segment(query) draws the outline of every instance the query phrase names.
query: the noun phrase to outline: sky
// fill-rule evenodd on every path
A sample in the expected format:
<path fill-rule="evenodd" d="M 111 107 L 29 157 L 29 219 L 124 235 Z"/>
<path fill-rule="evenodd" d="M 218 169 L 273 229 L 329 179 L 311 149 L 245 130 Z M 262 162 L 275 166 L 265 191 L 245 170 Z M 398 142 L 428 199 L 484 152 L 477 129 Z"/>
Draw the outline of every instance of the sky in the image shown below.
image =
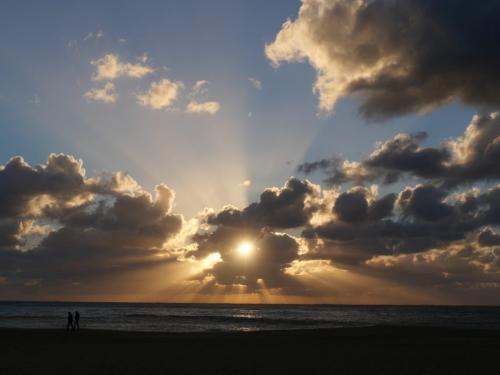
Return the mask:
<path fill-rule="evenodd" d="M 497 46 L 500 2 L 488 0 L 478 4 L 468 0 L 435 2 L 427 0 L 179 1 L 132 2 L 66 1 L 3 1 L 0 11 L 0 299 L 114 301 L 295 303 L 500 304 L 500 210 L 500 118 L 496 111 L 500 102 L 500 51 Z"/>

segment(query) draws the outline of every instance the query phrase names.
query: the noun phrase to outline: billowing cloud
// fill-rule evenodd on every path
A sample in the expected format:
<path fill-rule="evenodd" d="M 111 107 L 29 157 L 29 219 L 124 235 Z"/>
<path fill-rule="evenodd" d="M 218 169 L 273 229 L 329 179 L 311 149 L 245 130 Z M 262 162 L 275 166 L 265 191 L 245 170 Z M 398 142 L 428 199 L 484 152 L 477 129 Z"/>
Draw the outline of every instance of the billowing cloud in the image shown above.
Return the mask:
<path fill-rule="evenodd" d="M 454 242 L 463 240 L 479 229 L 492 225 L 497 225 L 499 217 L 495 210 L 500 207 L 499 188 L 495 187 L 482 194 L 476 190 L 457 194 L 451 194 L 432 185 L 419 185 L 403 189 L 398 195 L 392 193 L 379 198 L 365 188 L 357 187 L 333 197 L 326 205 L 331 208 L 331 216 L 318 224 L 311 223 L 302 234 L 307 238 L 324 240 L 324 245 L 307 256 L 331 259 L 338 264 L 344 264 L 349 266 L 361 264 L 376 255 L 388 255 L 425 252 L 438 247 L 445 247 Z M 495 236 L 491 236 L 490 241 L 494 241 Z"/>
<path fill-rule="evenodd" d="M 493 301 L 497 300 L 494 296 L 500 286 L 500 248 L 495 244 L 483 244 L 481 239 L 485 234 L 490 235 L 492 230 L 486 229 L 468 236 L 465 240 L 455 242 L 447 246 L 433 249 L 420 254 L 406 254 L 382 256 L 376 256 L 366 262 L 365 272 L 374 275 L 383 275 L 384 279 L 396 281 L 401 285 L 419 285 L 423 288 L 431 288 L 455 303 L 482 303 L 486 300 Z"/>
<path fill-rule="evenodd" d="M 155 109 L 166 109 L 170 107 L 178 97 L 179 92 L 184 86 L 181 82 L 175 81 L 171 81 L 167 79 L 162 79 L 158 81 L 151 83 L 149 90 L 147 92 L 139 94 L 136 97 L 139 104 L 143 106 L 149 107 Z"/>
<path fill-rule="evenodd" d="M 46 164 L 32 167 L 20 157 L 14 157 L 0 169 L 0 272 L 5 281 L 3 293 L 23 290 L 26 285 L 31 286 L 37 285 L 47 292 L 72 288 L 83 288 L 83 294 L 89 286 L 109 277 L 121 278 L 129 270 L 139 270 L 171 260 L 165 244 L 180 231 L 183 221 L 181 216 L 172 213 L 174 192 L 164 184 L 157 185 L 154 197 L 134 183 L 131 177 L 121 172 L 90 178 L 86 177 L 82 161 L 65 154 L 50 154 Z M 109 289 L 103 284 L 103 292 Z"/>
<path fill-rule="evenodd" d="M 158 184 L 153 195 L 146 191 L 126 172 L 113 172 L 87 178 L 82 160 L 63 154 L 50 154 L 45 165 L 31 166 L 22 157 L 12 157 L 0 170 L 0 295 L 9 297 L 60 295 L 69 292 L 84 296 L 135 290 L 145 294 L 174 277 L 165 270 L 171 267 L 191 268 L 195 271 L 175 276 L 187 285 L 198 285 L 201 294 L 237 291 L 243 295 L 262 294 L 303 296 L 343 296 L 354 293 L 354 289 L 343 290 L 334 282 L 367 278 L 372 281 L 365 287 L 383 295 L 385 282 L 409 289 L 434 286 L 458 301 L 491 301 L 499 286 L 500 235 L 496 232 L 500 221 L 500 184 L 482 192 L 477 188 L 452 192 L 442 186 L 424 183 L 406 187 L 397 192 L 379 195 L 377 186 L 324 190 L 309 181 L 291 177 L 282 186 L 265 189 L 257 201 L 242 208 L 227 206 L 217 211 L 207 208 L 188 221 L 173 212 L 175 192 L 164 184 Z M 145 278 L 149 274 L 159 278 L 149 282 L 131 282 L 129 276 Z"/>
<path fill-rule="evenodd" d="M 205 270 L 201 276 L 205 278 L 208 274 L 213 277 L 213 283 L 219 285 L 239 285 L 245 287 L 245 293 L 266 288 L 270 289 L 291 287 L 295 284 L 292 278 L 284 271 L 298 255 L 299 245 L 296 239 L 287 234 L 274 232 L 264 229 L 234 227 L 221 225 L 212 233 L 196 236 L 195 239 L 198 245 L 196 255 L 208 254 L 216 250 L 220 255 L 221 261 L 214 264 L 212 268 Z M 243 242 L 248 242 L 252 248 L 252 257 L 244 258 L 239 254 L 238 249 Z"/>
<path fill-rule="evenodd" d="M 299 227 L 307 224 L 314 211 L 319 192 L 319 187 L 307 181 L 302 181 L 295 178 L 290 178 L 282 188 L 268 188 L 261 194 L 259 202 L 251 204 L 242 210 L 229 206 L 225 208 L 216 214 L 208 216 L 208 222 L 215 225 L 242 226 L 273 227 L 272 228 L 286 229 Z"/>
<path fill-rule="evenodd" d="M 381 118 L 409 113 L 426 111 L 453 101 L 476 105 L 498 105 L 500 101 L 500 76 L 497 67 L 500 56 L 500 50 L 495 47 L 498 33 L 496 20 L 500 12 L 500 4 L 494 0 L 488 0 L 480 3 L 464 0 L 452 4 L 435 1 L 403 0 L 399 1 L 379 0 L 303 0 L 297 18 L 285 22 L 273 42 L 266 45 L 265 52 L 270 61 L 276 66 L 283 62 L 310 62 L 317 74 L 314 90 L 319 94 L 319 108 L 324 111 L 331 111 L 340 97 L 356 95 L 362 99 L 361 113 L 368 118 Z"/>
<path fill-rule="evenodd" d="M 218 212 L 206 213 L 205 222 L 214 229 L 196 234 L 193 239 L 197 246 L 190 254 L 198 258 L 203 258 L 214 252 L 220 253 L 221 261 L 203 272 L 202 277 L 211 276 L 214 284 L 225 285 L 231 285 L 235 284 L 243 286 L 249 291 L 259 290 L 264 288 L 293 289 L 298 293 L 299 287 L 290 275 L 284 271 L 298 258 L 301 245 L 299 239 L 285 233 L 279 232 L 280 229 L 295 228 L 306 225 L 314 210 L 315 201 L 318 197 L 318 187 L 306 181 L 290 178 L 283 187 L 266 189 L 261 195 L 259 202 L 253 203 L 241 210 L 234 207 L 226 207 Z M 249 243 L 252 248 L 252 256 L 245 259 L 238 253 L 238 248 L 243 243 Z"/>
<path fill-rule="evenodd" d="M 89 100 L 100 101 L 107 103 L 112 103 L 116 102 L 117 95 L 114 84 L 108 81 L 103 87 L 99 88 L 93 88 L 88 91 L 84 94 L 84 97 Z"/>
<path fill-rule="evenodd" d="M 500 206 L 499 187 L 480 193 L 475 190 L 456 195 L 431 185 L 420 185 L 405 188 L 400 193 L 390 193 L 379 197 L 376 188 L 354 187 L 345 192 L 322 191 L 317 185 L 291 178 L 283 187 L 265 190 L 258 201 L 242 209 L 227 207 L 217 212 L 206 212 L 205 222 L 209 225 L 191 238 L 196 245 L 188 254 L 202 260 L 216 253 L 218 260 L 196 277 L 201 280 L 209 280 L 205 292 L 214 291 L 218 287 L 238 287 L 246 293 L 260 292 L 267 287 L 285 293 L 314 295 L 337 289 L 334 285 L 312 290 L 298 281 L 304 276 L 316 273 L 325 277 L 330 273 L 343 272 L 346 278 L 362 275 L 384 282 L 398 283 L 398 273 L 385 277 L 377 263 L 396 262 L 392 259 L 434 259 L 434 254 L 442 254 L 443 259 L 453 259 L 457 251 L 473 237 L 479 246 L 495 247 L 500 243 L 500 236 L 488 227 L 500 223 L 496 208 Z M 470 267 L 475 269 L 477 279 L 486 284 L 498 279 L 497 258 L 481 256 L 494 250 L 479 250 L 481 266 L 476 267 L 474 258 L 469 259 L 472 266 L 456 269 L 455 280 L 467 280 Z M 467 292 L 458 285 L 449 283 L 446 290 L 450 295 L 463 293 L 462 298 L 467 298 Z M 242 257 L 238 250 L 242 243 L 251 243 L 254 254 L 250 257 Z M 420 288 L 418 281 L 400 276 L 407 288 Z M 297 237 L 281 232 L 302 227 L 302 235 Z M 429 280 L 440 280 L 444 271 L 438 268 Z M 490 299 L 498 285 L 486 294 Z M 434 272 L 432 268 L 421 272 Z"/>
<path fill-rule="evenodd" d="M 154 72 L 153 68 L 142 63 L 127 63 L 121 61 L 118 55 L 114 54 L 108 54 L 96 60 L 92 60 L 91 64 L 96 68 L 93 76 L 93 80 L 113 80 L 123 76 L 133 78 L 140 78 L 145 76 Z"/>
<path fill-rule="evenodd" d="M 327 175 L 327 182 L 334 185 L 351 182 L 356 184 L 377 181 L 381 181 L 385 183 L 392 183 L 404 178 L 414 178 L 431 181 L 446 187 L 454 187 L 480 181 L 492 181 L 500 179 L 500 171 L 497 166 L 500 154 L 500 116 L 497 112 L 486 115 L 476 115 L 466 129 L 463 136 L 445 141 L 438 148 L 420 146 L 427 137 L 426 133 L 410 134 L 399 134 L 387 141 L 381 142 L 367 159 L 361 162 L 343 161 L 337 158 L 322 160 L 303 164 L 298 167 L 298 171 L 308 174 L 318 170 L 323 170 Z"/>

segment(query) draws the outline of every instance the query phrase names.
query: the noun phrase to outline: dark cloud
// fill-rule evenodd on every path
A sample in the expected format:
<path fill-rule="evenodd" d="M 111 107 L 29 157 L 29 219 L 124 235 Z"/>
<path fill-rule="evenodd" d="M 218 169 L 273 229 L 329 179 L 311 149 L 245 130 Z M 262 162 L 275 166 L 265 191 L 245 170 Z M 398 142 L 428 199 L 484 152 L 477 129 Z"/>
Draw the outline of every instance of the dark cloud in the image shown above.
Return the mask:
<path fill-rule="evenodd" d="M 478 241 L 479 245 L 484 246 L 500 246 L 500 236 L 489 228 L 486 228 L 480 232 L 478 236 Z"/>
<path fill-rule="evenodd" d="M 349 182 L 354 184 L 378 181 L 385 183 L 392 183 L 404 178 L 413 178 L 430 181 L 443 186 L 449 188 L 480 181 L 492 181 L 500 179 L 500 170 L 497 165 L 500 158 L 500 118 L 496 112 L 488 115 L 475 116 L 467 127 L 462 137 L 446 141 L 438 147 L 434 148 L 421 146 L 421 142 L 426 139 L 426 133 L 410 134 L 399 134 L 387 141 L 380 143 L 368 158 L 358 163 L 354 162 L 343 162 L 335 158 L 300 165 L 297 170 L 310 173 L 320 169 L 328 176 L 326 181 L 333 185 L 337 185 Z"/>
<path fill-rule="evenodd" d="M 219 252 L 221 256 L 221 262 L 216 263 L 211 269 L 205 270 L 201 277 L 208 275 L 214 276 L 214 283 L 221 285 L 244 285 L 249 292 L 265 288 L 287 288 L 296 286 L 296 282 L 284 272 L 286 267 L 298 257 L 299 245 L 295 239 L 287 234 L 272 232 L 266 229 L 247 229 L 223 226 L 216 227 L 215 232 L 195 237 L 199 249 L 194 254 L 198 256 L 207 255 L 214 252 Z M 252 244 L 252 256 L 247 258 L 241 256 L 238 251 L 238 247 L 245 242 Z"/>
<path fill-rule="evenodd" d="M 368 210 L 368 204 L 365 195 L 362 191 L 353 191 L 349 192 L 343 193 L 336 199 L 334 206 L 334 212 L 336 213 L 340 220 L 348 222 L 358 222 L 366 218 Z"/>
<path fill-rule="evenodd" d="M 302 181 L 292 177 L 286 182 L 282 188 L 275 188 L 267 189 L 260 195 L 260 199 L 258 203 L 252 203 L 243 210 L 239 210 L 232 207 L 228 207 L 208 218 L 208 223 L 216 225 L 221 224 L 231 226 L 250 226 L 280 228 L 292 228 L 306 225 L 311 215 L 316 208 L 312 205 L 308 205 L 308 199 L 310 200 L 317 196 L 317 187 L 307 181 Z"/>
<path fill-rule="evenodd" d="M 0 274 L 5 282 L 1 286 L 12 292 L 36 285 L 47 293 L 54 290 L 70 290 L 82 288 L 113 275 L 128 285 L 122 276 L 128 271 L 136 271 L 169 261 L 168 253 L 163 247 L 164 243 L 180 231 L 182 226 L 182 217 L 171 213 L 175 193 L 165 185 L 157 185 L 155 197 L 139 189 L 137 184 L 128 176 L 122 173 L 95 178 L 86 178 L 82 163 L 71 156 L 51 153 L 45 165 L 31 167 L 20 157 L 12 158 L 0 171 Z M 100 292 L 108 291 L 108 285 L 103 283 Z"/>
<path fill-rule="evenodd" d="M 437 249 L 449 249 L 473 237 L 476 243 L 483 245 L 489 240 L 491 245 L 497 238 L 497 233 L 483 229 L 498 222 L 500 209 L 500 189 L 495 188 L 481 194 L 476 190 L 455 194 L 442 187 L 431 185 L 419 185 L 403 189 L 399 194 L 391 193 L 377 198 L 373 190 L 358 186 L 340 193 L 332 191 L 322 193 L 314 189 L 314 205 L 294 204 L 302 210 L 307 206 L 311 210 L 307 220 L 301 221 L 303 230 L 300 237 L 293 237 L 275 232 L 280 226 L 269 226 L 270 220 L 250 215 L 248 209 L 227 208 L 217 213 L 208 215 L 206 219 L 213 229 L 196 235 L 192 240 L 198 245 L 191 254 L 200 259 L 218 251 L 222 260 L 203 272 L 200 277 L 212 276 L 214 285 L 242 285 L 250 291 L 258 290 L 265 284 L 284 290 L 292 290 L 300 295 L 296 280 L 287 269 L 300 269 L 300 265 L 312 261 L 326 261 L 335 266 L 357 273 L 372 274 L 384 278 L 366 264 L 376 257 L 427 256 Z M 245 241 L 253 242 L 261 252 L 248 263 L 243 261 L 237 251 L 239 244 Z M 465 246 L 460 251 L 462 257 L 473 248 Z M 480 258 L 487 269 L 489 262 L 488 258 Z M 300 196 L 304 202 L 311 200 L 311 196 Z M 258 210 L 266 213 L 267 217 L 274 217 L 266 210 Z M 262 202 L 248 206 L 257 208 Z M 455 275 L 465 281 L 465 276 Z M 488 275 L 480 278 L 488 281 Z M 272 247 L 280 242 L 278 248 Z M 496 260 L 492 260 L 491 268 Z"/>
<path fill-rule="evenodd" d="M 494 215 L 497 205 L 497 189 L 493 189 L 483 194 L 462 194 L 455 199 L 446 191 L 431 185 L 419 185 L 412 188 L 406 188 L 398 194 L 389 194 L 379 199 L 369 198 L 367 189 L 358 187 L 339 195 L 333 204 L 334 216 L 328 221 L 309 227 L 302 233 L 305 238 L 319 238 L 325 240 L 326 244 L 323 248 L 314 250 L 309 256 L 324 258 L 329 258 L 338 263 L 361 264 L 375 255 L 387 255 L 424 252 L 440 246 L 446 246 L 453 242 L 463 240 L 473 232 L 485 226 L 495 224 L 498 215 Z M 468 205 L 470 209 L 463 209 L 464 204 Z"/>
<path fill-rule="evenodd" d="M 368 212 L 370 219 L 375 220 L 379 220 L 383 219 L 392 215 L 393 213 L 394 204 L 396 199 L 396 194 L 390 193 L 379 199 L 374 201 L 369 207 L 369 211 Z"/>
<path fill-rule="evenodd" d="M 291 178 L 280 188 L 266 189 L 260 196 L 259 202 L 253 203 L 241 210 L 233 207 L 227 207 L 216 213 L 206 216 L 206 222 L 216 229 L 207 233 L 197 234 L 193 239 L 198 246 L 191 254 L 199 258 L 205 257 L 211 253 L 218 252 L 221 256 L 222 261 L 216 264 L 213 268 L 206 271 L 202 276 L 209 274 L 215 277 L 214 282 L 221 285 L 237 284 L 244 285 L 251 291 L 265 287 L 270 288 L 287 288 L 296 287 L 296 283 L 290 276 L 285 273 L 285 269 L 294 260 L 298 258 L 299 245 L 296 239 L 287 234 L 277 232 L 278 229 L 288 229 L 306 226 L 312 215 L 318 208 L 315 203 L 319 198 L 318 187 L 306 181 Z M 239 245 L 244 242 L 250 242 L 254 248 L 254 253 L 250 259 L 246 261 L 242 259 L 237 250 Z M 262 280 L 260 285 L 258 279 Z"/>
<path fill-rule="evenodd" d="M 296 20 L 284 23 L 274 42 L 266 46 L 266 55 L 275 64 L 285 61 L 303 61 L 307 59 L 317 72 L 315 90 L 319 93 L 320 107 L 324 110 L 331 110 L 338 99 L 343 96 L 357 95 L 362 100 L 360 111 L 366 118 L 379 119 L 414 112 L 422 112 L 455 101 L 481 106 L 495 106 L 500 104 L 500 75 L 497 68 L 500 61 L 500 49 L 496 45 L 499 32 L 497 20 L 500 14 L 500 3 L 495 0 L 476 2 L 468 0 L 450 1 L 418 0 L 368 0 L 362 1 L 340 0 L 304 0 Z"/>
<path fill-rule="evenodd" d="M 174 192 L 163 183 L 157 186 L 153 195 L 143 190 L 130 176 L 120 172 L 87 178 L 81 162 L 69 155 L 50 155 L 46 165 L 31 167 L 20 158 L 13 158 L 0 170 L 1 192 L 17 203 L 16 208 L 0 196 L 6 206 L 0 217 L 0 296 L 15 298 L 73 295 L 90 296 L 148 290 L 147 274 L 170 280 L 165 267 L 185 267 L 193 262 L 198 266 L 197 271 L 186 276 L 186 281 L 202 284 L 200 293 L 234 292 L 257 293 L 267 290 L 273 293 L 300 296 L 316 296 L 342 292 L 327 281 L 317 288 L 305 281 L 311 272 L 315 278 L 338 268 L 352 275 L 359 274 L 418 287 L 423 274 L 429 273 L 426 285 L 437 285 L 448 261 L 452 270 L 447 277 L 471 289 L 497 282 L 496 275 L 499 271 L 500 241 L 496 230 L 500 220 L 500 186 L 481 192 L 477 189 L 454 193 L 443 186 L 422 184 L 378 197 L 377 188 L 355 186 L 345 191 L 323 190 L 309 182 L 291 178 L 281 187 L 265 189 L 258 201 L 242 209 L 226 207 L 219 211 L 205 210 L 196 217 L 194 227 L 185 226 L 182 217 L 173 213 Z M 252 244 L 252 254 L 246 257 L 237 251 L 242 243 Z M 461 150 L 468 150 L 474 143 L 465 138 L 454 143 Z M 445 288 L 453 288 L 447 280 Z M 181 240 L 182 245 L 171 244 Z"/>
<path fill-rule="evenodd" d="M 370 192 L 366 189 L 361 187 L 355 187 L 348 191 L 340 194 L 335 200 L 333 207 L 333 212 L 339 220 L 350 223 L 357 223 L 368 220 L 375 221 L 392 216 L 396 195 L 392 193 L 386 195 L 379 199 L 373 199 Z"/>
<path fill-rule="evenodd" d="M 59 154 L 50 154 L 46 165 L 39 166 L 32 168 L 20 157 L 15 157 L 9 160 L 7 164 L 0 169 L 0 217 L 26 216 L 39 209 L 44 205 L 66 202 L 87 191 L 85 184 L 83 167 L 81 162 L 70 156 Z"/>
<path fill-rule="evenodd" d="M 413 135 L 399 134 L 392 139 L 380 145 L 372 154 L 365 164 L 368 169 L 388 171 L 390 173 L 385 173 L 385 182 L 393 182 L 398 174 L 404 172 L 424 178 L 431 178 L 443 174 L 445 170 L 443 163 L 449 161 L 450 156 L 448 150 L 444 149 L 437 149 L 420 147 L 420 143 L 427 137 L 427 133 L 418 133 Z"/>
<path fill-rule="evenodd" d="M 481 238 L 487 231 L 472 234 L 463 240 L 419 254 L 402 254 L 394 256 L 378 256 L 371 259 L 361 268 L 363 273 L 377 277 L 382 277 L 386 280 L 395 282 L 406 287 L 419 287 L 426 291 L 431 287 L 433 292 L 439 295 L 441 302 L 478 304 L 491 303 L 498 303 L 499 299 L 498 289 L 500 288 L 500 248 L 491 243 L 484 243 Z"/>
<path fill-rule="evenodd" d="M 424 186 L 420 185 L 414 188 L 407 188 L 399 194 L 398 200 L 398 204 L 402 209 L 404 215 L 412 216 L 418 220 L 433 221 L 443 220 L 453 214 L 453 208 L 444 202 L 447 195 L 447 193 L 433 186 Z"/>

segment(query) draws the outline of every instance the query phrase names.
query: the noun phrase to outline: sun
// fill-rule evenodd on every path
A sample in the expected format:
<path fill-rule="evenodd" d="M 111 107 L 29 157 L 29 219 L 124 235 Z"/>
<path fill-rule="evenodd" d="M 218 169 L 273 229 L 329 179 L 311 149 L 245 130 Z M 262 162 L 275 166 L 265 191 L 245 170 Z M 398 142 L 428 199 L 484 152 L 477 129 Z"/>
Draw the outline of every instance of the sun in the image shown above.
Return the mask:
<path fill-rule="evenodd" d="M 253 250 L 253 246 L 251 243 L 247 242 L 243 242 L 238 246 L 237 250 L 238 254 L 245 257 L 249 256 L 252 252 Z"/>

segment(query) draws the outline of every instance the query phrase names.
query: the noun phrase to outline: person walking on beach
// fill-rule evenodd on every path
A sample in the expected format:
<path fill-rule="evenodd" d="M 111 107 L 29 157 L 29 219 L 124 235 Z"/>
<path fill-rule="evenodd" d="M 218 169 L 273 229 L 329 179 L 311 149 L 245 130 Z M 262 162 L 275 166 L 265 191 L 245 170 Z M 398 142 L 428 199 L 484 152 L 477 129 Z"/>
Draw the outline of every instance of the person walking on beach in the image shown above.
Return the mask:
<path fill-rule="evenodd" d="M 73 320 L 73 316 L 71 312 L 68 312 L 67 323 L 67 331 L 72 330 L 74 329 Z"/>
<path fill-rule="evenodd" d="M 78 311 L 75 311 L 74 316 L 74 323 L 73 330 L 79 330 L 80 328 L 79 326 L 79 322 L 80 316 Z"/>

